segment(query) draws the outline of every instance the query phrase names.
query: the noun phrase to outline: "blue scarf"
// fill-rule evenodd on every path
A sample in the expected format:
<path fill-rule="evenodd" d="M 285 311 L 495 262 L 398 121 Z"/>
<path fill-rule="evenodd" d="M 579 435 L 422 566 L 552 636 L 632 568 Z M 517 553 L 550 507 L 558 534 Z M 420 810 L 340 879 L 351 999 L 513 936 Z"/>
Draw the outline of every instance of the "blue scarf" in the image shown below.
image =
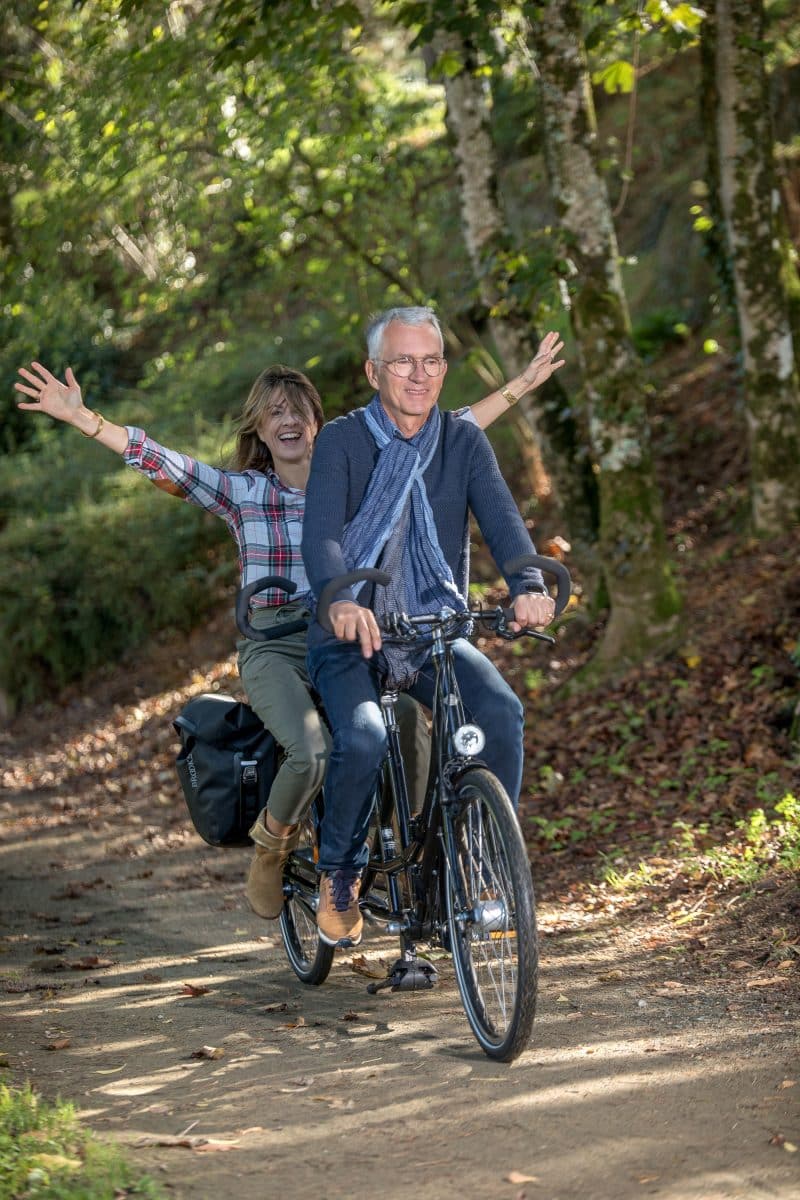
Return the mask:
<path fill-rule="evenodd" d="M 443 556 L 423 477 L 439 442 L 442 418 L 438 408 L 433 409 L 421 431 L 407 440 L 385 412 L 376 393 L 363 415 L 380 452 L 360 507 L 344 531 L 341 548 L 349 570 L 378 566 L 389 574 L 392 582 L 386 587 L 376 587 L 374 610 L 379 620 L 386 612 L 403 612 L 413 615 L 447 608 L 463 612 L 468 604 L 458 591 L 450 567 Z M 388 646 L 383 648 L 391 687 L 409 684 L 427 655 L 427 649 L 411 653 L 406 647 Z"/>

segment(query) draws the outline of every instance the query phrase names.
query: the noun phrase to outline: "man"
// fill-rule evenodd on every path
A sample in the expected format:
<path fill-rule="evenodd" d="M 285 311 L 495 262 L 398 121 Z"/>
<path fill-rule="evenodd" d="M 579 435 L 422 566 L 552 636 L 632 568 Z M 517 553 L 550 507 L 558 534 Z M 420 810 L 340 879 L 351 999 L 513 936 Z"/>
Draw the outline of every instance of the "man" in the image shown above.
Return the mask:
<path fill-rule="evenodd" d="M 468 579 L 468 517 L 472 511 L 498 566 L 535 550 L 485 436 L 472 422 L 439 411 L 437 404 L 446 373 L 441 328 L 431 308 L 398 308 L 379 314 L 368 327 L 366 376 L 376 393 L 370 404 L 328 424 L 318 436 L 308 484 L 302 550 L 310 585 L 317 598 L 328 580 L 363 565 L 378 566 L 392 576 L 391 588 L 375 590 L 374 604 L 412 613 L 465 608 Z M 374 612 L 358 600 L 368 597 L 368 588 L 357 597 L 349 589 L 330 604 L 331 634 L 315 623 L 309 632 L 309 673 L 330 721 L 334 741 L 325 784 L 326 805 L 320 844 L 321 898 L 317 918 L 321 938 L 330 945 L 355 945 L 363 928 L 357 901 L 373 792 L 385 748 L 385 734 L 379 703 L 381 667 L 386 656 Z M 456 644 L 456 669 L 467 717 L 489 731 L 484 759 L 517 805 L 522 775 L 523 706 L 489 660 L 465 639 Z M 538 571 L 529 569 L 508 579 L 515 617 L 512 628 L 545 626 L 555 610 Z M 430 706 L 434 680 L 430 661 L 399 663 L 388 660 L 393 679 L 416 699 Z"/>

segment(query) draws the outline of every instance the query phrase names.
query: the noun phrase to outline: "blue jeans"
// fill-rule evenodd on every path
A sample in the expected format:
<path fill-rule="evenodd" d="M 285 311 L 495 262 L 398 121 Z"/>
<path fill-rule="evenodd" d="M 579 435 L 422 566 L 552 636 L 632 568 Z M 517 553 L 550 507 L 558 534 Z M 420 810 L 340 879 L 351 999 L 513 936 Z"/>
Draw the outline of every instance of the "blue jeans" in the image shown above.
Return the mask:
<path fill-rule="evenodd" d="M 375 659 L 365 660 L 357 643 L 338 641 L 311 647 L 308 657 L 309 677 L 320 696 L 332 729 L 333 741 L 324 788 L 325 804 L 318 868 L 327 872 L 341 869 L 361 871 L 369 858 L 366 841 L 375 787 L 386 748 L 386 735 L 380 707 L 380 678 Z M 463 638 L 453 646 L 455 671 L 468 721 L 478 724 L 486 734 L 486 746 L 482 757 L 489 769 L 497 775 L 516 808 L 522 779 L 524 714 L 520 701 L 488 658 Z M 414 698 L 431 707 L 434 683 L 434 666 L 429 659 L 408 691 Z"/>

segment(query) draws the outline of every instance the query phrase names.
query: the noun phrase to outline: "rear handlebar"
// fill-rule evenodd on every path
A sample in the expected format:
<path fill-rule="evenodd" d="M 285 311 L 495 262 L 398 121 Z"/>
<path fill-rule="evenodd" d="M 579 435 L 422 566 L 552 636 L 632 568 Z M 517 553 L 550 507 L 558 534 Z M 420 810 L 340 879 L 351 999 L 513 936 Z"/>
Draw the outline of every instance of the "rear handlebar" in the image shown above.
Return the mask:
<path fill-rule="evenodd" d="M 297 590 L 297 584 L 288 578 L 277 576 L 266 576 L 250 583 L 238 590 L 235 605 L 235 618 L 237 627 L 242 635 L 249 640 L 265 642 L 284 637 L 308 628 L 309 621 L 305 619 L 279 624 L 270 629 L 257 629 L 250 623 L 249 616 L 250 601 L 254 595 L 268 588 L 275 588 L 286 592 L 288 597 Z"/>

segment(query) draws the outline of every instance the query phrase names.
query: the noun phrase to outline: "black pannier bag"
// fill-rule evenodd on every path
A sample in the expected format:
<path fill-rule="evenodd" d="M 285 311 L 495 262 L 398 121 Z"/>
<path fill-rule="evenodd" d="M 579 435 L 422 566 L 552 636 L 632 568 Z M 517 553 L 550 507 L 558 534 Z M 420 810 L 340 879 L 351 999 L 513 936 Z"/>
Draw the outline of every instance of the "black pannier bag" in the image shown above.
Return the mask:
<path fill-rule="evenodd" d="M 176 768 L 194 827 L 203 839 L 212 846 L 252 846 L 248 832 L 258 814 L 265 805 L 277 768 L 278 749 L 274 739 L 248 705 L 222 694 L 203 694 L 189 701 L 174 720 L 173 726 L 181 740 L 181 748 L 176 759 Z"/>

